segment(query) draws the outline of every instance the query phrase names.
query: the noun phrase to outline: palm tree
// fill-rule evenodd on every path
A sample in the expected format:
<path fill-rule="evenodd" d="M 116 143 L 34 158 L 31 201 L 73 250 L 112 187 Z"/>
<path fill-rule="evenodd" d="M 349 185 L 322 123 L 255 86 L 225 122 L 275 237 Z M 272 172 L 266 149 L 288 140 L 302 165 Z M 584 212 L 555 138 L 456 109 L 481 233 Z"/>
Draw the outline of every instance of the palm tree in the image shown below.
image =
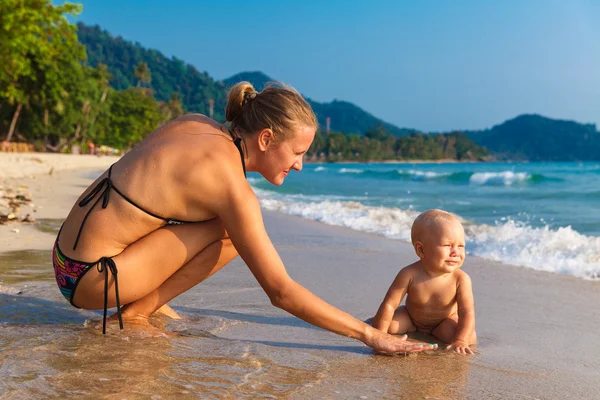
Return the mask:
<path fill-rule="evenodd" d="M 138 80 L 137 87 L 139 87 L 143 84 L 149 84 L 151 81 L 151 74 L 150 70 L 145 62 L 140 62 L 136 68 L 135 69 L 134 75 Z"/>

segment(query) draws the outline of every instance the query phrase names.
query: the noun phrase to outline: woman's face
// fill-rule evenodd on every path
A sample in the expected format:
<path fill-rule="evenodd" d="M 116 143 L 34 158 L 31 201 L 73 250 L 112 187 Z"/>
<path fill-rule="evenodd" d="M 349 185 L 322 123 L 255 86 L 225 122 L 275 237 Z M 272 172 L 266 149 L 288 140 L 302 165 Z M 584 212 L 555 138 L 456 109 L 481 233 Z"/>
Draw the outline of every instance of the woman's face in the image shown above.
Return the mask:
<path fill-rule="evenodd" d="M 272 143 L 267 145 L 262 158 L 258 172 L 271 183 L 278 186 L 282 184 L 285 178 L 291 170 L 302 171 L 303 157 L 311 145 L 315 135 L 315 128 L 311 127 L 304 127 L 296 130 L 289 139 L 286 139 L 279 143 L 275 144 Z"/>

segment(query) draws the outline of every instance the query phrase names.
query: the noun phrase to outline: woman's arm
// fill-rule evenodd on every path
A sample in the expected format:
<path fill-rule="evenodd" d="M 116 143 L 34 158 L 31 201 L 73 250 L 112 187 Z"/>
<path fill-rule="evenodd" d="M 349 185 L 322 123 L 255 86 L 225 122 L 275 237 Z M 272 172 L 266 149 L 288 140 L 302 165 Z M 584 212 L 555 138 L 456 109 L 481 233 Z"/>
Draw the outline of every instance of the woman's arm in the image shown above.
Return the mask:
<path fill-rule="evenodd" d="M 220 217 L 234 246 L 274 305 L 314 325 L 348 337 L 354 338 L 379 351 L 387 352 L 421 351 L 425 346 L 409 344 L 402 338 L 386 334 L 364 323 L 327 303 L 293 280 L 288 274 L 265 229 L 259 203 L 251 188 L 245 180 L 238 181 L 234 173 L 229 176 L 220 178 L 217 182 L 228 182 L 219 200 L 214 202 L 214 210 Z"/>

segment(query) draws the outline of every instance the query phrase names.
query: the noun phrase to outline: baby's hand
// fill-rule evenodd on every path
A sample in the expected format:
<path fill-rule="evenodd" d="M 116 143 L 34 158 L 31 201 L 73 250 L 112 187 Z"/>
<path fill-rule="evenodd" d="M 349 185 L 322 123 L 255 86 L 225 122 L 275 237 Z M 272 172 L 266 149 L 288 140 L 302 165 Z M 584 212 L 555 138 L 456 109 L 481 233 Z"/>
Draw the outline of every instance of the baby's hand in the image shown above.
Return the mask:
<path fill-rule="evenodd" d="M 474 351 L 470 348 L 468 343 L 464 341 L 460 340 L 455 340 L 454 342 L 446 347 L 446 350 L 453 350 L 458 353 L 461 354 L 466 354 L 464 355 L 470 354 L 470 355 L 474 354 Z"/>

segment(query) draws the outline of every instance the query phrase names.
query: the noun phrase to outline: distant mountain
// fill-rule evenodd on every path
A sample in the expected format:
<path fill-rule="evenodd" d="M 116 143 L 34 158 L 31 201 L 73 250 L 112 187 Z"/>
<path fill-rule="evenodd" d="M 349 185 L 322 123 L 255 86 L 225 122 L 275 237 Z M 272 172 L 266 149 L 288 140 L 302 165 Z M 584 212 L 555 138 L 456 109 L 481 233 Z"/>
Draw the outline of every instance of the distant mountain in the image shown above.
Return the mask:
<path fill-rule="evenodd" d="M 220 82 L 209 76 L 207 72 L 200 72 L 193 66 L 175 57 L 169 58 L 158 51 L 144 48 L 140 44 L 128 41 L 119 36 L 115 37 L 98 26 L 89 26 L 78 22 L 78 36 L 80 41 L 86 48 L 89 64 L 94 67 L 100 63 L 105 64 L 112 75 L 111 84 L 115 89 L 121 90 L 138 84 L 138 80 L 135 76 L 135 69 L 142 61 L 147 64 L 151 74 L 150 88 L 154 90 L 156 99 L 160 101 L 168 101 L 173 92 L 178 92 L 186 111 L 209 114 L 209 99 L 214 99 L 214 118 L 223 121 L 227 89 L 236 83 L 245 80 L 250 81 L 259 91 L 269 82 L 274 80 L 261 72 L 242 72 Z M 331 131 L 362 134 L 377 125 L 381 125 L 389 132 L 397 136 L 405 136 L 417 131 L 410 129 L 402 129 L 377 118 L 349 102 L 335 101 L 328 103 L 320 103 L 308 99 L 316 114 L 322 129 L 326 127 L 326 117 L 331 117 Z"/>
<path fill-rule="evenodd" d="M 326 118 L 330 116 L 330 127 L 331 131 L 342 132 L 350 134 L 354 133 L 362 135 L 375 126 L 381 126 L 388 132 L 396 136 L 406 136 L 419 132 L 415 129 L 401 128 L 381 120 L 353 104 L 349 102 L 336 100 L 325 103 L 317 102 L 307 97 L 307 99 L 317 116 L 321 129 L 326 128 Z M 258 70 L 254 72 L 242 72 L 223 80 L 225 87 L 229 88 L 239 82 L 244 81 L 248 81 L 259 91 L 263 89 L 266 83 L 276 81 Z"/>
<path fill-rule="evenodd" d="M 524 114 L 486 130 L 466 132 L 476 143 L 487 148 L 496 157 L 502 159 L 540 161 L 573 161 L 600 160 L 600 134 L 594 124 L 583 124 L 572 121 L 552 119 L 533 114 Z"/>
<path fill-rule="evenodd" d="M 238 83 L 244 81 L 250 82 L 254 87 L 257 91 L 261 91 L 268 83 L 276 81 L 271 78 L 262 72 L 258 71 L 254 71 L 250 72 L 242 72 L 234 75 L 222 81 L 226 89 L 229 90 L 233 86 Z"/>

